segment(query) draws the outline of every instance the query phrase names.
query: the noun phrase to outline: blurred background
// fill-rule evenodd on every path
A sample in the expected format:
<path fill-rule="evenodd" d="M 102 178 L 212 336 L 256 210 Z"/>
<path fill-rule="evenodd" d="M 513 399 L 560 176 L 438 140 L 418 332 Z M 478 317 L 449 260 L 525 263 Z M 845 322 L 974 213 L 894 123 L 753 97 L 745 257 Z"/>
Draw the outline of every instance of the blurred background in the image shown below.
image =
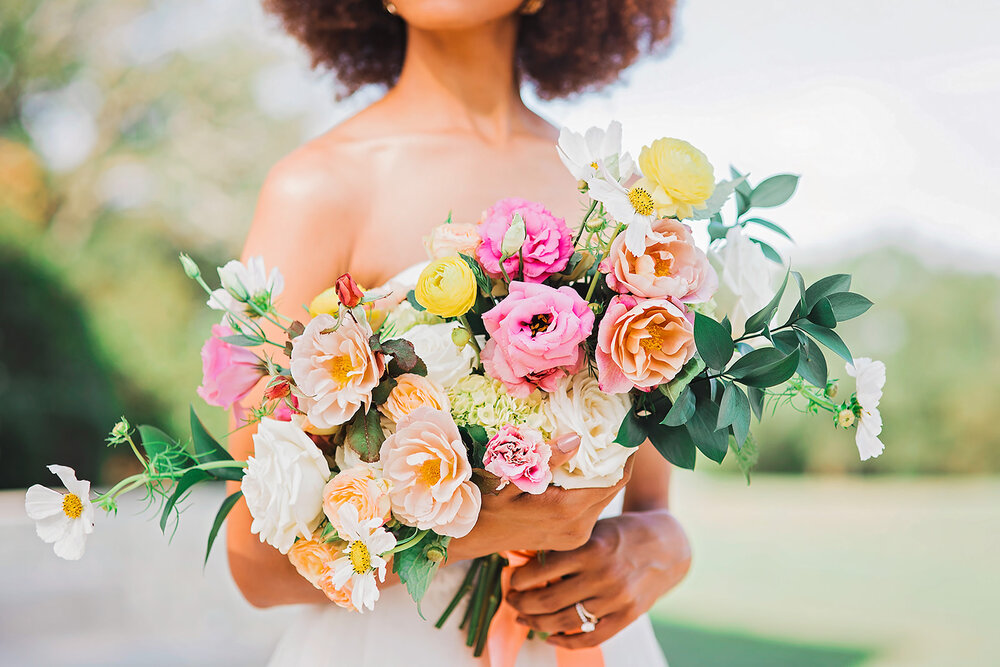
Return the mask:
<path fill-rule="evenodd" d="M 838 3 L 719 0 L 683 3 L 673 49 L 666 57 L 643 61 L 607 92 L 549 104 L 525 92 L 530 105 L 553 121 L 578 130 L 620 119 L 631 150 L 662 134 L 684 137 L 706 152 L 721 173 L 729 163 L 759 179 L 779 171 L 803 174 L 795 199 L 772 215 L 796 240 L 770 239 L 810 280 L 833 269 L 854 272 L 854 288 L 877 303 L 865 318 L 843 325 L 855 355 L 880 358 L 888 364 L 883 457 L 861 465 L 850 435 L 790 410 L 756 432 L 763 453 L 751 486 L 730 469 L 677 473 L 674 505 L 689 531 L 696 555 L 691 576 L 654 611 L 660 640 L 673 667 L 712 665 L 996 665 L 1000 585 L 994 566 L 1000 543 L 1000 380 L 1000 224 L 993 186 L 1000 178 L 1000 48 L 995 38 L 1000 5 L 984 1 L 844 0 Z M 208 268 L 238 255 L 265 172 L 282 155 L 378 98 L 373 89 L 337 103 L 329 77 L 309 71 L 307 57 L 254 2 L 231 0 L 4 0 L 0 10 L 0 489 L 52 482 L 43 465 L 58 461 L 95 480 L 111 480 L 128 464 L 102 443 L 118 415 L 184 433 L 189 403 L 220 433 L 224 415 L 197 400 L 201 345 L 216 318 L 176 260 L 182 249 Z M 23 491 L 0 491 L 0 664 L 262 664 L 294 610 L 253 610 L 240 599 L 217 552 L 201 574 L 203 540 L 222 489 L 203 491 L 171 545 L 138 504 L 124 506 L 117 521 L 100 520 L 83 562 L 63 563 L 36 538 L 23 512 Z"/>

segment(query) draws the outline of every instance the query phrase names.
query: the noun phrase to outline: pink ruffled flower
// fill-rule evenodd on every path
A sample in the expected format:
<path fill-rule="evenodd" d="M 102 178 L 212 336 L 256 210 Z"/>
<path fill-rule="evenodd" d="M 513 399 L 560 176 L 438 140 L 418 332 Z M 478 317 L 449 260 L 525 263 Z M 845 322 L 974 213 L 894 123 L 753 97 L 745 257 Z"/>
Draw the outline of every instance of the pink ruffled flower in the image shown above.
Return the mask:
<path fill-rule="evenodd" d="M 248 349 L 225 342 L 221 339 L 235 334 L 235 331 L 226 325 L 219 324 L 212 327 L 212 335 L 202 347 L 203 378 L 202 385 L 197 388 L 197 394 L 210 405 L 229 408 L 246 396 L 266 373 L 261 360 Z"/>
<path fill-rule="evenodd" d="M 689 317 L 683 305 L 671 300 L 659 299 L 638 300 L 630 295 L 613 297 L 599 326 L 598 342 L 595 354 L 601 391 L 615 394 L 629 392 L 633 387 L 646 391 L 673 380 L 687 362 L 694 356 L 696 349 L 693 333 L 693 317 Z"/>
<path fill-rule="evenodd" d="M 619 235 L 612 244 L 607 258 L 601 262 L 600 270 L 607 274 L 607 283 L 610 288 L 620 293 L 629 293 L 638 297 L 651 298 L 674 298 L 680 301 L 697 303 L 707 301 L 715 292 L 718 287 L 718 278 L 705 253 L 697 247 L 689 229 L 685 224 L 673 219 L 662 219 L 653 223 L 653 237 L 646 236 L 644 253 L 639 256 L 633 255 L 625 246 L 625 235 Z"/>
<path fill-rule="evenodd" d="M 540 283 L 549 276 L 564 270 L 574 251 L 572 233 L 563 219 L 555 216 L 540 204 L 517 198 L 507 198 L 499 201 L 486 211 L 477 228 L 482 241 L 476 250 L 476 256 L 486 273 L 495 279 L 503 278 L 500 268 L 501 248 L 504 236 L 512 223 L 514 215 L 519 213 L 525 222 L 526 236 L 521 248 L 524 266 L 522 276 L 519 270 L 520 256 L 514 255 L 503 262 L 508 277 L 518 277 L 525 282 Z"/>
<path fill-rule="evenodd" d="M 531 494 L 542 494 L 553 478 L 549 463 L 552 451 L 549 445 L 545 443 L 541 433 L 530 426 L 504 425 L 489 441 L 483 458 L 485 470 L 501 478 L 500 489 L 509 482 L 522 491 Z"/>
<path fill-rule="evenodd" d="M 581 343 L 591 334 L 595 318 L 586 301 L 570 287 L 553 288 L 547 285 L 512 281 L 508 295 L 495 307 L 483 315 L 483 323 L 490 337 L 481 355 L 484 368 L 487 374 L 503 383 L 513 396 L 525 398 L 537 387 L 547 391 L 554 391 L 561 377 L 579 371 L 585 361 Z"/>

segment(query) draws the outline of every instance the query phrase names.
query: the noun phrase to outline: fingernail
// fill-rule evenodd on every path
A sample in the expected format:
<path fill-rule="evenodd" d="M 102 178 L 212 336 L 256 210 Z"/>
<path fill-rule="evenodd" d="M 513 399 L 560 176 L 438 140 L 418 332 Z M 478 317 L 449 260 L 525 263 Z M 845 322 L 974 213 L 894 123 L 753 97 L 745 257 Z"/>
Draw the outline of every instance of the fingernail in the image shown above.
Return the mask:
<path fill-rule="evenodd" d="M 559 450 L 563 453 L 570 453 L 575 451 L 581 446 L 581 439 L 579 435 L 575 433 L 570 433 L 560 436 L 555 439 L 554 443 Z"/>

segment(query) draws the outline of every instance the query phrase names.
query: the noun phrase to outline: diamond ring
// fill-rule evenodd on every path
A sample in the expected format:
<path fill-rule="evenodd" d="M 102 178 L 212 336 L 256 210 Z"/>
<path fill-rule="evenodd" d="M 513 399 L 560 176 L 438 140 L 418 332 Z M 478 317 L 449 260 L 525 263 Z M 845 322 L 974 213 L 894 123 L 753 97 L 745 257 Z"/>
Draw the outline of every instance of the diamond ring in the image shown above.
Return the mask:
<path fill-rule="evenodd" d="M 575 609 L 581 622 L 580 631 L 584 633 L 589 633 L 594 631 L 599 618 L 587 610 L 582 603 L 579 602 L 575 604 Z"/>

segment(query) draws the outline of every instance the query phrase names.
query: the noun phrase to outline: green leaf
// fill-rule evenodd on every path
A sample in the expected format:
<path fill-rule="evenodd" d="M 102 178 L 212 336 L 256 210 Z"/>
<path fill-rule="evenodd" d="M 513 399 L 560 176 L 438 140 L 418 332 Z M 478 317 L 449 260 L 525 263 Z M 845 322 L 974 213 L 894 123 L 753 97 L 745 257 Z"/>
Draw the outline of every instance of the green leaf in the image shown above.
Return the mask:
<path fill-rule="evenodd" d="M 406 295 L 406 299 L 415 310 L 422 312 L 426 310 L 424 306 L 417 301 L 414 290 L 410 290 Z"/>
<path fill-rule="evenodd" d="M 345 442 L 366 462 L 373 462 L 378 460 L 380 447 L 385 440 L 385 436 L 380 423 L 378 409 L 373 408 L 366 412 L 358 411 L 347 424 Z"/>
<path fill-rule="evenodd" d="M 796 372 L 809 383 L 820 388 L 826 388 L 828 374 L 827 363 L 824 354 L 817 344 L 807 337 L 800 348 L 800 358 Z"/>
<path fill-rule="evenodd" d="M 747 438 L 742 447 L 736 448 L 734 441 L 730 441 L 730 445 L 734 452 L 737 465 L 743 474 L 749 486 L 750 482 L 750 473 L 752 469 L 757 463 L 759 454 L 756 441 L 753 435 L 748 433 Z"/>
<path fill-rule="evenodd" d="M 835 292 L 826 297 L 830 303 L 835 317 L 838 322 L 843 322 L 857 317 L 865 313 L 873 304 L 870 300 L 860 294 L 849 292 Z"/>
<path fill-rule="evenodd" d="M 745 325 L 745 333 L 753 333 L 762 330 L 770 321 L 776 312 L 782 296 L 787 285 L 789 274 L 787 270 L 785 276 L 781 285 L 767 305 L 748 319 Z"/>
<path fill-rule="evenodd" d="M 205 558 L 204 563 L 206 564 L 216 537 L 222 524 L 230 512 L 237 502 L 243 496 L 242 491 L 236 491 L 224 500 L 216 516 L 209 534 Z"/>
<path fill-rule="evenodd" d="M 245 347 L 253 347 L 261 345 L 264 341 L 260 337 L 243 335 L 244 334 L 235 334 L 227 336 L 221 337 L 220 340 L 226 343 L 233 345 Z"/>
<path fill-rule="evenodd" d="M 396 376 L 408 373 L 426 376 L 427 370 L 426 366 L 416 353 L 412 342 L 402 338 L 397 338 L 384 341 L 379 344 L 378 350 L 384 354 L 393 356 L 388 365 L 388 371 L 391 376 Z M 375 341 L 375 335 L 371 340 Z M 374 344 L 372 349 L 376 349 Z"/>
<path fill-rule="evenodd" d="M 732 426 L 732 431 L 736 441 L 737 449 L 741 448 L 749 431 L 751 408 L 746 394 L 734 383 L 726 382 L 719 410 L 719 416 L 716 427 L 722 429 Z"/>
<path fill-rule="evenodd" d="M 736 188 L 736 191 L 741 193 L 748 198 L 751 194 L 752 188 L 745 176 L 747 175 L 742 174 L 732 166 L 730 166 L 730 172 L 733 180 L 737 180 L 744 176 L 744 180 L 739 183 Z"/>
<path fill-rule="evenodd" d="M 713 241 L 724 238 L 730 229 L 724 223 L 720 215 L 717 214 L 711 218 L 707 228 L 707 230 L 710 236 L 710 242 Z"/>
<path fill-rule="evenodd" d="M 696 461 L 696 452 L 695 445 L 688 430 L 684 427 L 673 427 L 657 424 L 650 426 L 649 439 L 654 448 L 668 461 L 675 466 L 686 469 L 694 469 Z"/>
<path fill-rule="evenodd" d="M 489 294 L 492 289 L 492 284 L 490 279 L 484 272 L 478 261 L 472 256 L 462 253 L 458 254 L 466 263 L 470 268 L 474 275 L 480 292 L 484 294 Z"/>
<path fill-rule="evenodd" d="M 211 436 L 197 415 L 192 405 L 190 411 L 190 424 L 195 455 L 198 463 L 203 463 L 234 460 L 227 450 Z M 244 470 L 240 468 L 233 467 L 215 469 L 208 471 L 214 478 L 235 481 L 239 481 L 243 478 Z"/>
<path fill-rule="evenodd" d="M 636 447 L 643 443 L 647 438 L 646 426 L 635 413 L 634 409 L 628 411 L 619 428 L 614 442 L 625 447 Z"/>
<path fill-rule="evenodd" d="M 393 572 L 397 574 L 413 600 L 416 602 L 418 611 L 422 619 L 421 602 L 434 576 L 444 559 L 435 561 L 428 558 L 427 553 L 431 548 L 443 551 L 446 555 L 450 537 L 439 535 L 429 530 L 415 545 L 393 554 Z"/>
<path fill-rule="evenodd" d="M 750 207 L 750 196 L 743 194 L 738 189 L 735 193 L 737 205 L 737 217 L 744 215 Z"/>
<path fill-rule="evenodd" d="M 696 406 L 695 396 L 690 387 L 686 387 L 681 393 L 677 400 L 673 404 L 661 423 L 666 426 L 673 427 L 681 426 L 690 419 L 694 413 Z"/>
<path fill-rule="evenodd" d="M 750 240 L 759 246 L 767 259 L 778 264 L 784 265 L 784 261 L 779 253 L 769 244 L 759 239 L 751 238 Z"/>
<path fill-rule="evenodd" d="M 732 378 L 739 380 L 742 384 L 764 388 L 781 384 L 794 375 L 799 359 L 799 353 L 797 348 L 787 355 L 774 348 L 763 348 L 755 350 L 740 358 L 727 372 Z"/>
<path fill-rule="evenodd" d="M 707 457 L 718 463 L 722 462 L 728 450 L 728 430 L 720 430 L 716 428 L 719 418 L 719 405 L 707 398 L 698 398 L 695 412 L 685 425 L 696 447 Z"/>
<path fill-rule="evenodd" d="M 709 367 L 715 369 L 724 369 L 733 355 L 734 345 L 729 333 L 722 324 L 707 316 L 695 312 L 694 337 L 699 354 Z"/>
<path fill-rule="evenodd" d="M 678 375 L 666 385 L 662 387 L 666 395 L 672 402 L 676 402 L 683 391 L 706 367 L 705 363 L 700 357 L 695 356 L 684 365 Z"/>
<path fill-rule="evenodd" d="M 836 327 L 837 321 L 831 303 L 827 297 L 823 297 L 817 301 L 808 315 L 807 319 L 814 323 L 831 329 Z"/>
<path fill-rule="evenodd" d="M 186 491 L 199 482 L 210 479 L 210 475 L 206 471 L 198 469 L 191 469 L 184 473 L 175 485 L 174 490 L 172 494 L 165 504 L 161 515 L 159 524 L 162 532 L 164 532 L 171 512 Z"/>
<path fill-rule="evenodd" d="M 142 445 L 147 455 L 150 459 L 168 452 L 178 450 L 178 444 L 168 435 L 156 427 L 149 425 L 140 425 L 138 429 L 140 436 Z"/>
<path fill-rule="evenodd" d="M 387 377 L 381 381 L 372 392 L 372 400 L 374 404 L 379 405 L 383 404 L 387 401 L 390 394 L 397 384 L 397 380 L 391 377 Z"/>
<path fill-rule="evenodd" d="M 750 202 L 753 207 L 763 208 L 776 207 L 786 202 L 795 192 L 799 177 L 791 174 L 780 174 L 764 180 L 753 190 L 750 196 Z"/>
<path fill-rule="evenodd" d="M 817 302 L 822 298 L 837 292 L 843 292 L 849 290 L 851 282 L 851 276 L 847 274 L 834 274 L 823 278 L 815 282 L 807 289 L 803 301 L 802 313 L 809 313 Z"/>
<path fill-rule="evenodd" d="M 800 346 L 799 334 L 792 330 L 785 329 L 772 335 L 772 341 L 775 347 L 784 354 L 788 354 L 793 350 Z"/>
<path fill-rule="evenodd" d="M 841 338 L 831 329 L 817 325 L 807 321 L 799 321 L 793 326 L 811 336 L 844 359 L 849 363 L 853 363 L 853 359 L 848 348 Z"/>
<path fill-rule="evenodd" d="M 751 408 L 758 421 L 762 418 L 765 395 L 766 395 L 763 389 L 751 386 L 746 388 Z"/>
<path fill-rule="evenodd" d="M 773 222 L 762 218 L 752 217 L 741 222 L 744 225 L 751 223 L 759 225 L 771 230 L 791 241 L 794 239 L 780 226 Z"/>

